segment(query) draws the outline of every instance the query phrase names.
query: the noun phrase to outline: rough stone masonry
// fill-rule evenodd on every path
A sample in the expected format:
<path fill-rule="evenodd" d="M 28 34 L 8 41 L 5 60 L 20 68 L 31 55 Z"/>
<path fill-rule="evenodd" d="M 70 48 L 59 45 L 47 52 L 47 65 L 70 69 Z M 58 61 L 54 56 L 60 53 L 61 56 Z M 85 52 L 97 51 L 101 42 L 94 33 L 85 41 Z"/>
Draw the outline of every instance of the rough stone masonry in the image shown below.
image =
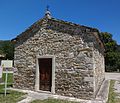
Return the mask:
<path fill-rule="evenodd" d="M 40 91 L 34 86 L 38 85 L 39 86 L 40 85 L 36 83 L 38 77 L 37 76 L 39 69 L 37 72 L 36 69 L 38 68 L 37 64 L 38 60 L 37 62 L 38 57 L 42 56 L 42 57 L 51 55 L 54 56 L 55 60 L 54 64 L 55 70 L 53 79 L 54 77 L 54 81 L 51 82 L 54 84 L 54 94 L 79 98 L 90 99 L 95 98 L 96 94 L 100 87 L 104 79 L 104 48 L 102 43 L 99 37 L 99 31 L 96 29 L 84 26 L 78 25 L 73 23 L 55 19 L 51 17 L 50 16 L 48 11 L 46 15 L 46 16 L 35 23 L 24 32 L 17 36 L 13 41 L 15 44 L 14 60 L 14 64 L 17 69 L 18 70 L 14 72 L 14 88 L 18 88 L 34 90 Z"/>

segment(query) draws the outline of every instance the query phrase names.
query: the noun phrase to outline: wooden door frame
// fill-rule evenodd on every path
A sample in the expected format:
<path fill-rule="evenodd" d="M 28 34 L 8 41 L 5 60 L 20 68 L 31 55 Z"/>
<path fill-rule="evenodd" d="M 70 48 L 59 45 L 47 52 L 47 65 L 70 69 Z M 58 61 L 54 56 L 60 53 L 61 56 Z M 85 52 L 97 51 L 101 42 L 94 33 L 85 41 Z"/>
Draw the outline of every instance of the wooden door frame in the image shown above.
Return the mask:
<path fill-rule="evenodd" d="M 35 90 L 38 91 L 42 91 L 42 90 L 39 89 L 40 83 L 39 85 L 40 80 L 39 75 L 40 74 L 39 71 L 39 59 L 42 58 L 51 58 L 52 60 L 52 80 L 51 93 L 53 93 L 54 95 L 55 91 L 55 56 L 51 55 L 46 55 L 48 56 L 44 55 L 46 56 L 37 56 L 36 61 L 36 72 L 35 85 Z M 44 92 L 51 92 L 49 91 L 43 91 Z"/>

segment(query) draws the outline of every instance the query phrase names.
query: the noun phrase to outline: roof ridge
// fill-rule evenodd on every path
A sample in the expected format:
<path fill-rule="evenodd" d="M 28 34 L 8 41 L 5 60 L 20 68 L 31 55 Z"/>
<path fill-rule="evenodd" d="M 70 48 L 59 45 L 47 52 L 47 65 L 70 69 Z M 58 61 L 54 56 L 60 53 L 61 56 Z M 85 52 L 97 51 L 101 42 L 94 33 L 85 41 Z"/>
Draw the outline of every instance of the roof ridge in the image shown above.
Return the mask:
<path fill-rule="evenodd" d="M 60 20 L 62 19 L 57 19 L 52 17 L 51 20 L 54 20 L 59 22 L 63 22 L 70 25 L 76 26 L 80 27 L 78 26 L 83 27 L 90 29 L 94 29 L 92 30 L 100 31 L 96 28 L 95 28 L 83 25 L 72 22 L 68 21 Z"/>

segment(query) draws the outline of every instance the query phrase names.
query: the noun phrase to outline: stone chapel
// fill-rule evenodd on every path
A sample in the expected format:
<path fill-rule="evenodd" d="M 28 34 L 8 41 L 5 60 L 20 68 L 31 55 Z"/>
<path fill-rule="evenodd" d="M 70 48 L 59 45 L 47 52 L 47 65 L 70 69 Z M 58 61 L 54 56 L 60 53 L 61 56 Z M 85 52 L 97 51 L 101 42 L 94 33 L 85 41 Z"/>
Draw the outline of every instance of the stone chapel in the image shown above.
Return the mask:
<path fill-rule="evenodd" d="M 97 29 L 65 21 L 56 19 L 52 17 L 49 10 L 47 10 L 44 17 L 36 22 L 26 30 L 19 35 L 14 39 L 11 41 L 13 41 L 15 45 L 14 58 L 14 65 L 17 69 L 14 73 L 14 86 L 15 88 L 19 88 L 31 90 L 40 92 L 45 91 L 46 93 L 50 93 L 60 95 L 71 97 L 87 99 L 95 98 L 96 95 L 105 77 L 104 74 L 104 48 L 103 44 L 100 39 L 99 35 L 99 31 Z"/>

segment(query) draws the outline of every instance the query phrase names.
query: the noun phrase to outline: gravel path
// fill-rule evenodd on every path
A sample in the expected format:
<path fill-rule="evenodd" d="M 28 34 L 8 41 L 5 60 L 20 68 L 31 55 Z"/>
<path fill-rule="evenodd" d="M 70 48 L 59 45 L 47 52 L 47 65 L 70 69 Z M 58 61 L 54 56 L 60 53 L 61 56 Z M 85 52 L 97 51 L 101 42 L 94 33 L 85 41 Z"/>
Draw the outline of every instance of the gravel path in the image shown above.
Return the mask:
<path fill-rule="evenodd" d="M 115 80 L 114 89 L 115 93 L 117 93 L 119 95 L 115 98 L 120 98 L 120 73 L 106 73 L 106 75 L 105 75 L 107 80 Z"/>
<path fill-rule="evenodd" d="M 120 78 L 120 73 L 105 73 L 105 79 L 108 80 L 118 80 L 119 82 Z"/>

